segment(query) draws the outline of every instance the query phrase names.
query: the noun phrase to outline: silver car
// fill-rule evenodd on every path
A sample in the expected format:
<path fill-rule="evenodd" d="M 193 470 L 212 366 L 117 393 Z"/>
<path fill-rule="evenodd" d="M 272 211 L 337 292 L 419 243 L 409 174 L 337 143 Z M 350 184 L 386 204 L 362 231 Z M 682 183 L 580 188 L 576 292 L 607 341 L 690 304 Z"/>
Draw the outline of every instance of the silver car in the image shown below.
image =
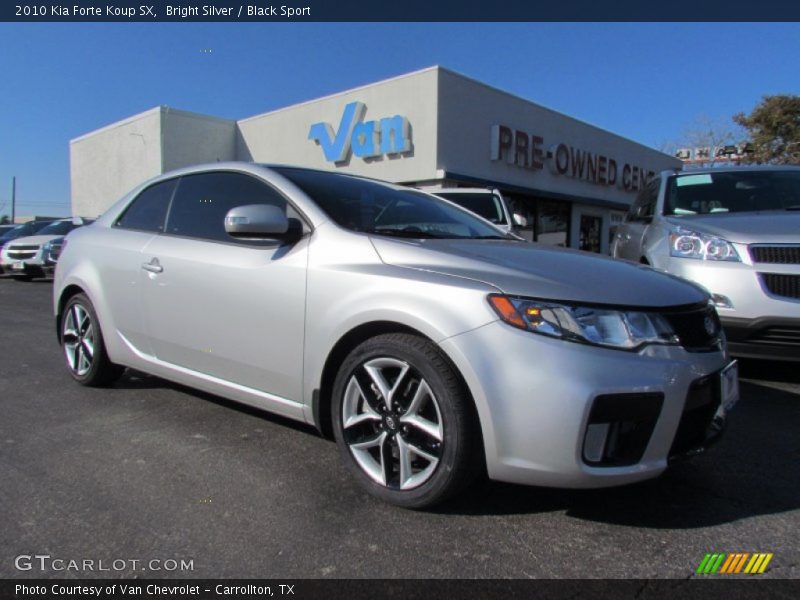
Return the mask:
<path fill-rule="evenodd" d="M 681 172 L 666 171 L 649 183 L 635 201 L 624 223 L 618 229 L 611 249 L 613 256 L 644 263 L 700 284 L 712 295 L 727 336 L 731 353 L 738 356 L 800 360 L 800 167 L 719 168 Z"/>
<path fill-rule="evenodd" d="M 485 468 L 491 479 L 546 486 L 595 487 L 625 484 L 660 475 L 670 460 L 697 452 L 720 433 L 726 411 L 737 398 L 736 367 L 727 356 L 716 313 L 705 291 L 690 283 L 606 257 L 516 241 L 468 211 L 429 194 L 363 178 L 301 168 L 234 163 L 221 163 L 171 172 L 136 188 L 94 223 L 67 235 L 56 269 L 53 304 L 66 365 L 73 378 L 84 385 L 109 385 L 130 367 L 316 426 L 336 439 L 346 465 L 363 488 L 389 502 L 408 507 L 427 507 L 457 492 Z"/>

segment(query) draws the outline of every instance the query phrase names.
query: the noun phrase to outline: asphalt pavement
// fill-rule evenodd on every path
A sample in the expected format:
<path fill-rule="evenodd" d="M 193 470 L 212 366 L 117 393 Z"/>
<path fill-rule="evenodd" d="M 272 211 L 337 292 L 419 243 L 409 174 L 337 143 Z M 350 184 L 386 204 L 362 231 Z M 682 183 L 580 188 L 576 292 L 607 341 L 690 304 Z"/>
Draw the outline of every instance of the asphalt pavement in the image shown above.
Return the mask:
<path fill-rule="evenodd" d="M 691 577 L 708 552 L 769 552 L 775 554 L 764 577 L 798 577 L 800 514 L 800 365 L 743 362 L 742 397 L 731 416 L 725 438 L 708 453 L 674 467 L 657 480 L 616 489 L 568 491 L 481 482 L 455 500 L 430 512 L 414 512 L 389 506 L 363 493 L 345 471 L 333 442 L 321 438 L 313 429 L 149 376 L 130 372 L 111 389 L 88 389 L 75 384 L 66 371 L 55 334 L 49 281 L 19 282 L 0 277 L 0 577 L 43 577 L 476 578 Z"/>

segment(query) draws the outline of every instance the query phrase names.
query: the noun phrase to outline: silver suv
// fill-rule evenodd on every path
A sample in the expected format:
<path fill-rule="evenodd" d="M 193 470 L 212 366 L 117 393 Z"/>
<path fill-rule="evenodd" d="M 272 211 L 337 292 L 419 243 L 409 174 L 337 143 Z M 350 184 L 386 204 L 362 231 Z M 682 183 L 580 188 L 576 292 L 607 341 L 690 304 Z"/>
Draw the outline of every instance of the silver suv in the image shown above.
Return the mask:
<path fill-rule="evenodd" d="M 313 425 L 336 438 L 345 464 L 366 491 L 408 508 L 426 506 L 452 495 L 485 467 L 492 479 L 548 486 L 595 487 L 624 484 L 660 475 L 671 458 L 694 453 L 718 435 L 727 409 L 736 400 L 736 365 L 728 360 L 716 313 L 705 292 L 693 284 L 608 258 L 514 240 L 474 214 L 434 195 L 373 180 L 294 167 L 222 163 L 171 172 L 138 187 L 92 225 L 70 232 L 56 266 L 54 310 L 66 368 L 83 385 L 109 385 L 128 366 Z M 302 468 L 303 457 L 286 457 Z"/>
<path fill-rule="evenodd" d="M 613 256 L 647 264 L 700 284 L 711 294 L 728 338 L 731 353 L 740 356 L 800 360 L 800 167 L 737 167 L 679 172 L 667 171 L 650 181 L 634 202 L 624 222 L 617 230 L 611 249 Z"/>

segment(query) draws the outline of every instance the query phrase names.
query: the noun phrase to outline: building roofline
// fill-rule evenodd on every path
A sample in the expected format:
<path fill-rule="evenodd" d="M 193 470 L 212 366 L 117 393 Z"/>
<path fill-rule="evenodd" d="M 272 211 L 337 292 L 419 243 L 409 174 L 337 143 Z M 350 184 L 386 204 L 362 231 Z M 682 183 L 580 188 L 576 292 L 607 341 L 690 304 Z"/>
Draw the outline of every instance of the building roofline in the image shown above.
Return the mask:
<path fill-rule="evenodd" d="M 422 69 L 373 82 L 365 84 L 352 88 L 294 104 L 251 116 L 237 121 L 239 124 L 284 111 L 289 109 L 293 109 L 342 96 L 379 85 L 401 80 L 432 71 L 436 71 L 443 68 L 438 65 L 434 65 Z"/>
<path fill-rule="evenodd" d="M 436 68 L 444 72 L 476 85 L 517 100 L 530 104 L 553 114 L 582 124 L 604 134 L 615 137 L 626 143 L 631 143 L 676 160 L 675 157 L 658 150 L 641 142 L 623 136 L 619 134 L 589 122 L 556 110 L 544 105 L 521 96 L 486 83 L 461 73 L 445 67 L 437 66 Z"/>
<path fill-rule="evenodd" d="M 170 114 L 174 114 L 211 121 L 223 122 L 235 125 L 235 120 L 218 117 L 171 107 L 164 105 L 160 105 L 106 125 L 83 134 L 70 140 L 70 144 L 81 141 L 94 135 L 127 125 L 143 118 L 159 113 L 162 115 Z"/>

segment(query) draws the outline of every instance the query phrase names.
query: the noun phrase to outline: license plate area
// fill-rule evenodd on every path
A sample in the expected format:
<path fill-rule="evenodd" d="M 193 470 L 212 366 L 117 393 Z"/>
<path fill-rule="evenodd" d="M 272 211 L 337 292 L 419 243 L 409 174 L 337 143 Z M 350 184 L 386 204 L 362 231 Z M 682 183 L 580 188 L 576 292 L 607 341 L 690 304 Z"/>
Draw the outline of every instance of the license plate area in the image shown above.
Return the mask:
<path fill-rule="evenodd" d="M 720 372 L 721 406 L 728 412 L 739 400 L 739 395 L 738 362 L 734 360 Z"/>

